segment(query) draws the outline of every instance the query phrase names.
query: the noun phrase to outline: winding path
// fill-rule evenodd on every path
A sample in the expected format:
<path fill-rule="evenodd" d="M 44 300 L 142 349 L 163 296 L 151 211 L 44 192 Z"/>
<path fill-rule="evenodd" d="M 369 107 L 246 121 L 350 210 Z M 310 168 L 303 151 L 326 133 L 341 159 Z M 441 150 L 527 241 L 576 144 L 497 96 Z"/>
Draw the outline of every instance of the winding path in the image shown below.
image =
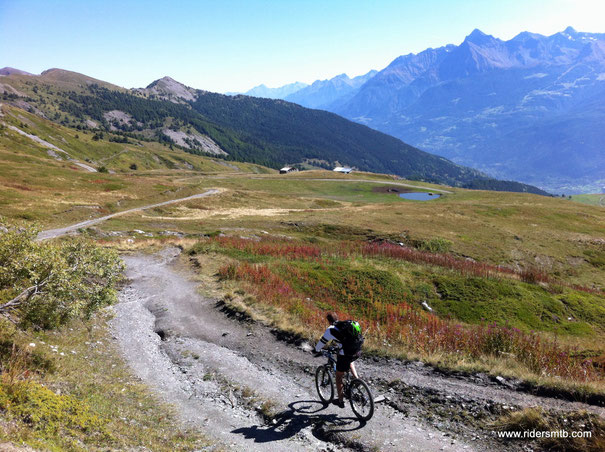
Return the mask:
<path fill-rule="evenodd" d="M 208 191 L 182 198 L 175 199 L 149 205 L 134 208 L 118 212 L 101 217 L 85 221 L 65 227 L 43 231 L 39 232 L 37 239 L 40 240 L 46 240 L 62 236 L 78 229 L 91 226 L 115 217 L 135 212 L 167 205 L 186 201 L 201 198 L 219 193 L 221 191 L 217 189 L 210 189 Z"/>
<path fill-rule="evenodd" d="M 223 311 L 217 301 L 200 295 L 196 283 L 178 271 L 174 261 L 180 251 L 168 248 L 152 256 L 146 255 L 123 256 L 130 285 L 123 289 L 112 325 L 113 334 L 135 374 L 154 389 L 159 396 L 176 407 L 183 421 L 190 426 L 199 429 L 231 450 L 271 452 L 292 451 L 308 451 L 379 450 L 387 452 L 488 451 L 488 447 L 459 438 L 455 440 L 445 433 L 388 406 L 380 405 L 370 423 L 361 423 L 353 416 L 350 408 L 327 407 L 318 402 L 314 382 L 314 369 L 321 361 L 314 360 L 306 347 L 298 347 L 277 339 L 269 329 L 257 323 L 239 321 Z M 258 406 L 268 400 L 280 414 L 271 422 L 259 417 Z M 256 401 L 251 404 L 246 391 L 254 391 Z M 237 388 L 249 388 L 238 394 Z M 361 364 L 362 372 L 368 368 Z"/>
<path fill-rule="evenodd" d="M 276 331 L 245 318 L 228 309 L 217 300 L 200 295 L 197 282 L 178 260 L 179 249 L 168 248 L 154 255 L 125 255 L 129 285 L 122 290 L 112 325 L 113 333 L 134 373 L 166 401 L 174 405 L 185 423 L 200 430 L 232 450 L 259 451 L 336 451 L 345 450 L 368 451 L 458 451 L 525 450 L 520 447 L 498 443 L 485 430 L 481 431 L 469 419 L 487 411 L 498 412 L 515 407 L 541 406 L 559 410 L 586 409 L 604 416 L 605 408 L 523 393 L 486 381 L 477 382 L 468 377 L 444 376 L 430 367 L 417 363 L 361 358 L 358 371 L 371 385 L 377 396 L 384 392 L 389 399 L 388 403 L 378 403 L 373 419 L 365 425 L 353 417 L 349 406 L 344 410 L 318 403 L 313 381 L 314 369 L 321 361 L 311 359 L 309 344 L 288 342 Z M 271 401 L 279 414 L 272 420 L 263 419 L 257 412 L 262 401 Z M 400 382 L 404 389 L 393 389 L 390 382 Z M 468 416 L 466 421 L 454 420 L 462 414 Z M 256 399 L 251 403 L 252 390 Z M 451 411 L 437 415 L 443 409 Z"/>
<path fill-rule="evenodd" d="M 182 198 L 171 200 L 149 205 L 130 209 L 105 216 L 85 221 L 72 225 L 60 228 L 43 231 L 39 233 L 38 240 L 43 240 L 55 238 L 69 233 L 81 228 L 88 227 L 118 216 L 134 212 L 195 199 L 200 198 L 219 193 L 221 189 L 212 189 L 202 193 Z M 451 194 L 451 191 L 444 190 L 430 187 L 426 187 L 403 183 L 395 182 L 366 180 L 362 179 L 319 179 L 295 179 L 298 180 L 320 181 L 343 182 L 360 182 L 399 186 L 422 189 L 438 192 Z"/>

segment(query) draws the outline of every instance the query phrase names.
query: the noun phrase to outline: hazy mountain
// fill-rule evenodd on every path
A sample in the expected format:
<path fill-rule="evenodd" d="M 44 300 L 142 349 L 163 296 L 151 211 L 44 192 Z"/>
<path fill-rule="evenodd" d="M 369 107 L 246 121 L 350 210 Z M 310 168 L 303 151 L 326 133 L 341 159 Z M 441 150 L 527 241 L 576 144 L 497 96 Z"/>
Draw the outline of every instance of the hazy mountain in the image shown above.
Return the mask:
<path fill-rule="evenodd" d="M 311 85 L 301 89 L 283 98 L 288 101 L 293 102 L 308 108 L 315 108 L 328 109 L 333 103 L 337 102 L 341 103 L 347 101 L 357 92 L 360 87 L 374 76 L 378 72 L 373 70 L 365 74 L 354 78 L 350 78 L 345 74 L 341 74 L 331 79 L 325 80 L 317 80 Z"/>
<path fill-rule="evenodd" d="M 308 86 L 307 84 L 300 82 L 297 82 L 289 84 L 276 88 L 269 88 L 263 84 L 257 86 L 242 94 L 250 96 L 263 98 L 276 99 L 283 99 L 287 96 L 292 94 Z M 239 93 L 228 93 L 231 95 L 237 94 Z"/>
<path fill-rule="evenodd" d="M 549 37 L 524 31 L 507 42 L 475 30 L 458 46 L 451 45 L 399 57 L 364 84 L 349 100 L 325 106 L 330 110 L 356 121 L 398 137 L 418 147 L 447 157 L 459 163 L 479 168 L 496 177 L 519 180 L 561 192 L 601 190 L 605 181 L 605 34 L 580 33 L 570 27 Z"/>
<path fill-rule="evenodd" d="M 332 110 L 336 109 L 339 105 L 349 100 L 358 91 L 360 87 L 375 75 L 378 71 L 372 70 L 365 74 L 350 79 L 347 74 L 340 74 L 330 79 L 322 80 L 317 80 L 310 85 L 298 82 L 283 86 L 279 88 L 269 88 L 262 84 L 242 94 L 251 96 L 275 99 L 281 99 L 296 103 L 308 108 Z M 234 95 L 239 93 L 226 93 L 229 95 Z"/>

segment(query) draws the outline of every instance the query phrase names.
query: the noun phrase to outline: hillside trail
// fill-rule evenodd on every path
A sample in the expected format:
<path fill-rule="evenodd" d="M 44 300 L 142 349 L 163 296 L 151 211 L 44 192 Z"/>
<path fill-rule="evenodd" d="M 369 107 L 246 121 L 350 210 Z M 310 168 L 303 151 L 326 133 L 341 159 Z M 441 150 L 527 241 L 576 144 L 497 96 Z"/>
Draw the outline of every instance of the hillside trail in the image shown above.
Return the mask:
<path fill-rule="evenodd" d="M 115 217 L 135 212 L 173 204 L 195 199 L 201 198 L 219 193 L 221 189 L 211 189 L 204 192 L 181 198 L 169 200 L 157 203 L 125 210 L 108 215 L 88 220 L 64 227 L 60 228 L 42 231 L 38 235 L 37 240 L 45 240 L 59 237 L 82 228 L 89 227 Z"/>
<path fill-rule="evenodd" d="M 468 451 L 503 450 L 503 445 L 467 420 L 488 412 L 535 405 L 567 410 L 583 408 L 605 415 L 602 408 L 550 398 L 536 397 L 491 384 L 442 375 L 420 363 L 362 358 L 357 366 L 361 376 L 369 382 L 375 394 L 386 393 L 387 402 L 377 404 L 374 417 L 364 425 L 355 418 L 350 408 L 326 407 L 319 403 L 314 384 L 314 369 L 324 361 L 311 357 L 309 344 L 290 341 L 270 328 L 237 315 L 217 300 L 200 295 L 197 284 L 178 259 L 180 249 L 168 248 L 153 255 L 124 255 L 129 283 L 120 293 L 120 302 L 114 307 L 116 315 L 112 321 L 113 334 L 133 372 L 164 400 L 174 405 L 183 422 L 202 431 L 219 444 L 232 450 L 253 450 L 272 451 L 295 450 Z M 260 404 L 268 401 L 273 405 L 274 417 L 261 416 Z M 461 422 L 453 414 L 469 414 Z"/>

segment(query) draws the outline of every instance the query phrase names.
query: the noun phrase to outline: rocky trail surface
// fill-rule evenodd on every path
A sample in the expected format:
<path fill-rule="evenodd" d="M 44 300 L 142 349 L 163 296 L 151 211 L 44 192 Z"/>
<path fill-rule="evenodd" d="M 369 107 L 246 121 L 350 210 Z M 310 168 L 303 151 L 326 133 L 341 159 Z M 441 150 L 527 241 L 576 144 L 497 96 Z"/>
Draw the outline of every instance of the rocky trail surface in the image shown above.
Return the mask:
<path fill-rule="evenodd" d="M 344 409 L 320 404 L 314 385 L 314 369 L 324 361 L 311 357 L 309 344 L 301 343 L 230 310 L 222 302 L 199 295 L 197 284 L 188 277 L 187 270 L 178 264 L 179 249 L 169 248 L 157 254 L 124 256 L 129 283 L 121 292 L 112 326 L 113 333 L 134 373 L 154 389 L 161 398 L 175 406 L 183 422 L 203 431 L 221 447 L 245 451 L 321 450 L 442 451 L 529 450 L 526 444 L 503 444 L 479 425 L 512 408 L 538 405 L 555 409 L 587 409 L 605 415 L 603 408 L 517 392 L 512 383 L 479 375 L 474 377 L 446 375 L 422 364 L 375 358 L 362 358 L 357 366 L 361 376 L 370 383 L 375 396 L 385 395 L 385 402 L 377 404 L 374 417 L 366 424 L 357 420 L 348 405 Z"/>

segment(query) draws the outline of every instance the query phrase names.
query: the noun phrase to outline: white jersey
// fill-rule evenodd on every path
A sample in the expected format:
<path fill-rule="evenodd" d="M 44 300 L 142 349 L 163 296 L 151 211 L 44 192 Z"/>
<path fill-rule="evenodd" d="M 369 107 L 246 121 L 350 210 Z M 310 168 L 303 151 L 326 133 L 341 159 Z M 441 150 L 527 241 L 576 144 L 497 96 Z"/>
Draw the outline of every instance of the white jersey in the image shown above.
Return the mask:
<path fill-rule="evenodd" d="M 342 343 L 334 336 L 333 332 L 337 328 L 332 325 L 327 328 L 323 335 L 315 347 L 315 351 L 317 352 L 321 351 L 328 342 L 332 341 L 335 346 L 340 349 L 339 354 L 344 356 L 344 352 L 342 348 Z"/>

